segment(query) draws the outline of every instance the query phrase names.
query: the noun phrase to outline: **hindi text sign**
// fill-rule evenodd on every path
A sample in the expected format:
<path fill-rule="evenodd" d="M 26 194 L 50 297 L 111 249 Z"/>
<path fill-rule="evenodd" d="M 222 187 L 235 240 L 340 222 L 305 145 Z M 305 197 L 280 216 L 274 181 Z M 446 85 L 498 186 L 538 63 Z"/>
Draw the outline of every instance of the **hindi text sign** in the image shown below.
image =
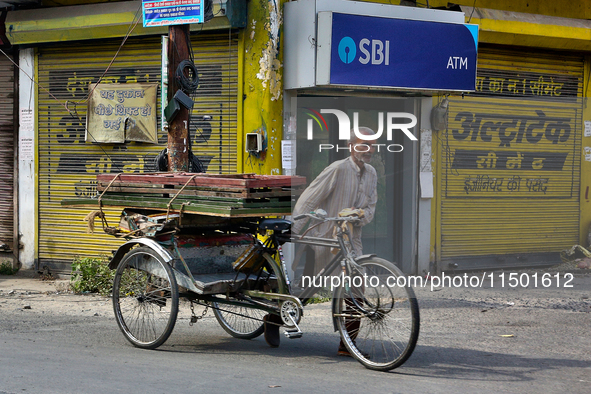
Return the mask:
<path fill-rule="evenodd" d="M 169 0 L 161 1 L 143 0 L 142 4 L 143 14 L 143 27 L 165 26 L 187 24 L 204 22 L 204 4 L 202 0 Z"/>
<path fill-rule="evenodd" d="M 129 141 L 157 143 L 156 116 L 157 83 L 114 83 L 110 84 L 89 85 L 92 94 L 89 101 L 87 119 L 86 140 L 95 143 L 122 143 Z"/>

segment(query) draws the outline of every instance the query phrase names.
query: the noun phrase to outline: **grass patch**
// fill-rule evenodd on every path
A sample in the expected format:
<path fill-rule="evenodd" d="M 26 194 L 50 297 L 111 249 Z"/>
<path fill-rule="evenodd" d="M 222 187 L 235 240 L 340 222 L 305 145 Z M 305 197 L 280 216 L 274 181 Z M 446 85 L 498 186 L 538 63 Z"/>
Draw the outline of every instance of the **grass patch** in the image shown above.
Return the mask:
<path fill-rule="evenodd" d="M 329 302 L 332 300 L 332 293 L 327 289 L 321 289 L 313 296 L 309 302 L 309 304 L 318 304 L 322 303 Z"/>
<path fill-rule="evenodd" d="M 72 274 L 70 282 L 70 288 L 76 293 L 98 293 L 102 295 L 109 295 L 112 291 L 113 280 L 115 272 L 108 267 L 109 260 L 105 255 L 98 258 L 91 258 L 87 257 L 83 258 L 76 257 L 72 265 Z"/>
<path fill-rule="evenodd" d="M 9 262 L 2 262 L 0 265 L 0 275 L 13 275 L 17 273 L 19 269 L 17 268 L 13 268 L 12 264 Z"/>

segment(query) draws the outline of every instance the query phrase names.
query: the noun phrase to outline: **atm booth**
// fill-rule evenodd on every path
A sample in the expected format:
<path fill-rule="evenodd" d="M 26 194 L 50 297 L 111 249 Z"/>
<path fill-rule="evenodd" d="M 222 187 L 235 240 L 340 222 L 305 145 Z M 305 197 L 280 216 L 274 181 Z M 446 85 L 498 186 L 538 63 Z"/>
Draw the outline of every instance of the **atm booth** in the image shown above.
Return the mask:
<path fill-rule="evenodd" d="M 363 228 L 363 252 L 375 254 L 394 262 L 407 274 L 429 273 L 431 259 L 431 228 L 434 190 L 432 140 L 438 137 L 431 124 L 431 114 L 436 122 L 445 122 L 445 95 L 461 95 L 475 90 L 478 43 L 478 25 L 464 24 L 464 13 L 411 7 L 339 0 L 299 0 L 284 4 L 284 101 L 283 170 L 285 174 L 306 176 L 309 183 L 331 162 L 348 157 L 347 142 L 349 129 L 362 126 L 369 127 L 380 135 L 371 164 L 378 173 L 378 200 L 374 220 Z"/>

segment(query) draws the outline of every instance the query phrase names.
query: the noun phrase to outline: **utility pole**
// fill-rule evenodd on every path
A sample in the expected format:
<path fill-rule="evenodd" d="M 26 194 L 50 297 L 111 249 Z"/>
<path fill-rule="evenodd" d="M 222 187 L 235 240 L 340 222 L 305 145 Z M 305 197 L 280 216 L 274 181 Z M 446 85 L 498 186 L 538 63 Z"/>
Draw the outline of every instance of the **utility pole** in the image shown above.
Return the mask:
<path fill-rule="evenodd" d="M 168 137 L 168 166 L 169 172 L 188 172 L 189 168 L 189 109 L 181 104 L 179 113 L 169 122 Z M 189 52 L 189 43 L 190 35 L 189 24 L 173 25 L 169 27 L 168 48 L 168 103 L 172 100 L 180 85 L 176 76 L 177 69 L 181 61 L 190 59 Z"/>

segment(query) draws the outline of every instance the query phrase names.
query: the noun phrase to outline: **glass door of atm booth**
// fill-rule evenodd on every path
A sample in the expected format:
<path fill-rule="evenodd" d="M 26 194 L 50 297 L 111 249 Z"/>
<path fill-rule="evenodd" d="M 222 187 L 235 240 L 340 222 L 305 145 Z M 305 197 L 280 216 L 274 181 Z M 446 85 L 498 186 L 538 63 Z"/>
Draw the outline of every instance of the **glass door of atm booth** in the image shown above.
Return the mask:
<path fill-rule="evenodd" d="M 333 110 L 337 110 L 347 115 L 352 128 L 356 119 L 359 127 L 368 127 L 377 133 L 381 119 L 383 131 L 378 141 L 370 164 L 375 168 L 378 177 L 377 188 L 378 197 L 374 219 L 362 229 L 363 254 L 373 253 L 388 260 L 396 262 L 405 272 L 412 272 L 415 263 L 416 201 L 417 191 L 418 141 L 413 141 L 401 130 L 394 130 L 388 140 L 387 126 L 389 113 L 412 114 L 420 120 L 418 112 L 420 107 L 416 99 L 411 98 L 344 97 L 314 96 L 297 96 L 296 162 L 296 174 L 307 177 L 308 184 L 330 164 L 335 161 L 347 158 L 350 154 L 347 139 L 340 139 L 339 131 L 340 123 Z M 399 123 L 408 123 L 412 120 L 403 116 L 392 121 Z M 408 130 L 418 139 L 419 124 Z"/>

